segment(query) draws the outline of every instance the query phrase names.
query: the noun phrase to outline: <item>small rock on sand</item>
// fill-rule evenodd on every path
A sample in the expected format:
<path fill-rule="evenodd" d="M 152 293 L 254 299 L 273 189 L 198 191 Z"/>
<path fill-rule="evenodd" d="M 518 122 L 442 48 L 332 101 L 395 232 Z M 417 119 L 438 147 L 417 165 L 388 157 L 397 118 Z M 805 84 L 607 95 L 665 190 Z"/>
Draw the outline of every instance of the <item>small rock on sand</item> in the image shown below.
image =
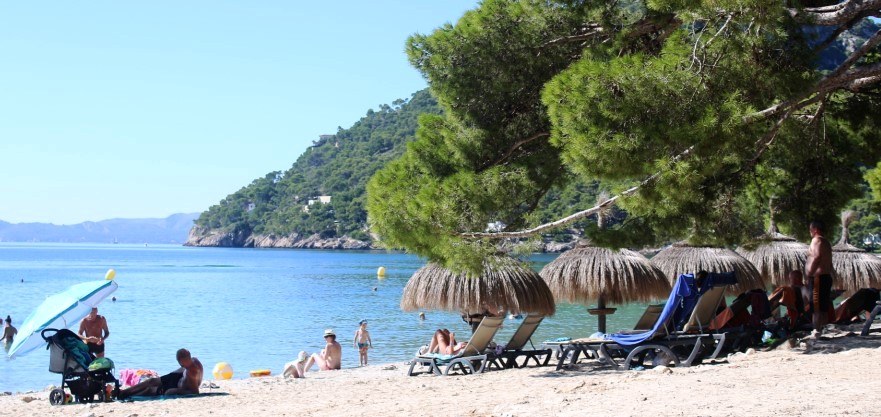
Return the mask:
<path fill-rule="evenodd" d="M 660 365 L 662 366 L 657 366 L 652 369 L 652 372 L 662 374 L 668 373 L 672 373 L 672 369 L 666 366 Z"/>
<path fill-rule="evenodd" d="M 37 399 L 31 396 L 25 396 L 21 398 L 22 401 L 26 403 L 29 403 Z"/>

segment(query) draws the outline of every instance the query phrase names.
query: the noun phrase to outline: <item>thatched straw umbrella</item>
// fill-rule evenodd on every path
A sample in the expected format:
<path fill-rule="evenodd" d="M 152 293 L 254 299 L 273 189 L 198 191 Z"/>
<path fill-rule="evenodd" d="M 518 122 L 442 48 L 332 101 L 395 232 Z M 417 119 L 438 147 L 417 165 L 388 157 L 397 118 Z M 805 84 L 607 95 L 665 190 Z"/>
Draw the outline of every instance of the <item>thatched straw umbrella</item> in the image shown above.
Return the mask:
<path fill-rule="evenodd" d="M 848 292 L 854 292 L 861 288 L 881 286 L 881 259 L 861 249 L 849 244 L 849 225 L 858 217 L 856 212 L 848 210 L 842 213 L 842 233 L 839 243 L 833 246 L 833 265 L 836 287 L 841 288 Z"/>
<path fill-rule="evenodd" d="M 766 288 L 761 275 L 754 265 L 731 249 L 712 247 L 702 247 L 692 246 L 685 242 L 678 242 L 661 251 L 651 259 L 651 262 L 664 272 L 665 276 L 672 282 L 682 273 L 696 273 L 700 271 L 715 272 L 721 273 L 735 271 L 737 278 L 738 284 L 730 287 L 727 291 L 731 294 L 737 294 L 755 288 Z"/>
<path fill-rule="evenodd" d="M 598 331 L 606 333 L 606 315 L 612 313 L 616 310 L 606 308 L 606 303 L 619 304 L 636 301 L 647 301 L 663 297 L 669 294 L 671 286 L 661 271 L 650 263 L 647 258 L 636 252 L 626 249 L 614 250 L 592 246 L 585 242 L 573 249 L 565 252 L 544 267 L 540 273 L 547 283 L 557 301 L 586 304 L 596 300 L 598 308 L 587 310 L 592 314 L 598 315 Z"/>
<path fill-rule="evenodd" d="M 809 246 L 796 240 L 795 238 L 780 233 L 772 215 L 767 235 L 762 238 L 768 240 L 751 250 L 739 248 L 735 251 L 752 263 L 758 270 L 763 280 L 778 285 L 789 285 L 788 278 L 789 272 L 795 270 L 804 272 L 805 263 Z"/>
<path fill-rule="evenodd" d="M 419 309 L 427 309 L 468 312 L 481 312 L 487 306 L 497 307 L 513 313 L 532 313 L 550 315 L 555 314 L 555 303 L 552 294 L 547 285 L 537 273 L 526 265 L 512 258 L 499 256 L 484 260 L 484 271 L 479 275 L 464 273 L 455 273 L 435 263 L 430 263 L 416 271 L 405 286 L 400 304 L 403 311 L 413 311 Z"/>

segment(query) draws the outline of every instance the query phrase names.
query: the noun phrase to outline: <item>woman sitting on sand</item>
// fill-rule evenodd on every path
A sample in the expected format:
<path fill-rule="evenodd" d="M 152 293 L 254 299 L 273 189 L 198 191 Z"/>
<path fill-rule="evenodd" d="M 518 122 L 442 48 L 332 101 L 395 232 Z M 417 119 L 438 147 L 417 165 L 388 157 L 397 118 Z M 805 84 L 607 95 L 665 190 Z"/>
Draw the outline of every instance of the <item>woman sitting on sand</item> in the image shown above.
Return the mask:
<path fill-rule="evenodd" d="M 456 343 L 454 334 L 446 329 L 438 329 L 433 336 L 429 344 L 428 353 L 436 353 L 444 355 L 454 355 L 460 352 L 468 344 L 463 342 L 459 343 Z"/>

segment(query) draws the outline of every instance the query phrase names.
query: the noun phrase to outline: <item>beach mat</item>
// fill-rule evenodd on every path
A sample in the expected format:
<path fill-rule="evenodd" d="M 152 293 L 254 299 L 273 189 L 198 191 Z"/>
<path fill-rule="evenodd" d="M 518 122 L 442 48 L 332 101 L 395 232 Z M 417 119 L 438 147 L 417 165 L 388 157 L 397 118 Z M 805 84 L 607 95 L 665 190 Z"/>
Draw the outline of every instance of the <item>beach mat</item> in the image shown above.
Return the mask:
<path fill-rule="evenodd" d="M 154 401 L 172 400 L 179 399 L 196 398 L 205 397 L 224 396 L 229 395 L 229 393 L 223 392 L 209 392 L 207 393 L 179 395 L 171 395 L 149 396 L 135 396 L 129 397 L 123 400 L 118 400 L 119 402 Z"/>

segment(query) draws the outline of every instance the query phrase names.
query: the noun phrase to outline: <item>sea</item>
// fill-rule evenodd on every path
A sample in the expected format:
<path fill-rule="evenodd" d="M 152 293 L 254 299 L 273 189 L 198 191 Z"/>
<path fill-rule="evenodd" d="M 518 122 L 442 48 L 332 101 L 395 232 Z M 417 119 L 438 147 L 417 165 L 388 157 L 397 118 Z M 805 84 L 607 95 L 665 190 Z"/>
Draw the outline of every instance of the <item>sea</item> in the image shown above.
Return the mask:
<path fill-rule="evenodd" d="M 122 369 L 152 369 L 162 374 L 176 369 L 175 351 L 185 347 L 204 364 L 208 380 L 216 363 L 227 362 L 232 366 L 235 378 L 248 378 L 250 370 L 270 369 L 274 375 L 280 373 L 284 363 L 295 359 L 299 351 L 316 352 L 322 349 L 324 329 L 333 329 L 343 347 L 343 368 L 358 367 L 358 355 L 351 345 L 360 320 L 366 319 L 374 348 L 369 351 L 370 365 L 407 361 L 427 342 L 437 328 L 448 328 L 464 339 L 471 333 L 458 312 L 425 311 L 426 320 L 420 320 L 417 312 L 403 312 L 400 308 L 401 293 L 409 277 L 426 262 L 413 254 L 379 251 L 337 251 L 282 249 L 206 248 L 165 245 L 0 243 L 0 318 L 10 315 L 17 328 L 45 298 L 80 282 L 104 279 L 106 271 L 114 268 L 119 289 L 99 306 L 99 313 L 107 318 L 110 335 L 106 342 L 106 356 L 114 361 L 117 372 Z M 0 392 L 24 392 L 61 384 L 61 375 L 50 373 L 48 351 L 41 348 L 13 359 L 0 358 Z M 596 317 L 587 314 L 585 305 L 558 304 L 556 315 L 546 319 L 532 338 L 537 347 L 542 341 L 565 337 L 585 337 L 597 331 Z M 645 305 L 625 305 L 608 319 L 609 331 L 633 327 Z M 516 318 L 508 318 L 496 338 L 496 342 L 506 342 L 519 324 Z M 536 271 L 555 258 L 555 254 L 537 254 L 527 259 Z M 378 277 L 377 270 L 384 266 L 386 277 Z"/>

